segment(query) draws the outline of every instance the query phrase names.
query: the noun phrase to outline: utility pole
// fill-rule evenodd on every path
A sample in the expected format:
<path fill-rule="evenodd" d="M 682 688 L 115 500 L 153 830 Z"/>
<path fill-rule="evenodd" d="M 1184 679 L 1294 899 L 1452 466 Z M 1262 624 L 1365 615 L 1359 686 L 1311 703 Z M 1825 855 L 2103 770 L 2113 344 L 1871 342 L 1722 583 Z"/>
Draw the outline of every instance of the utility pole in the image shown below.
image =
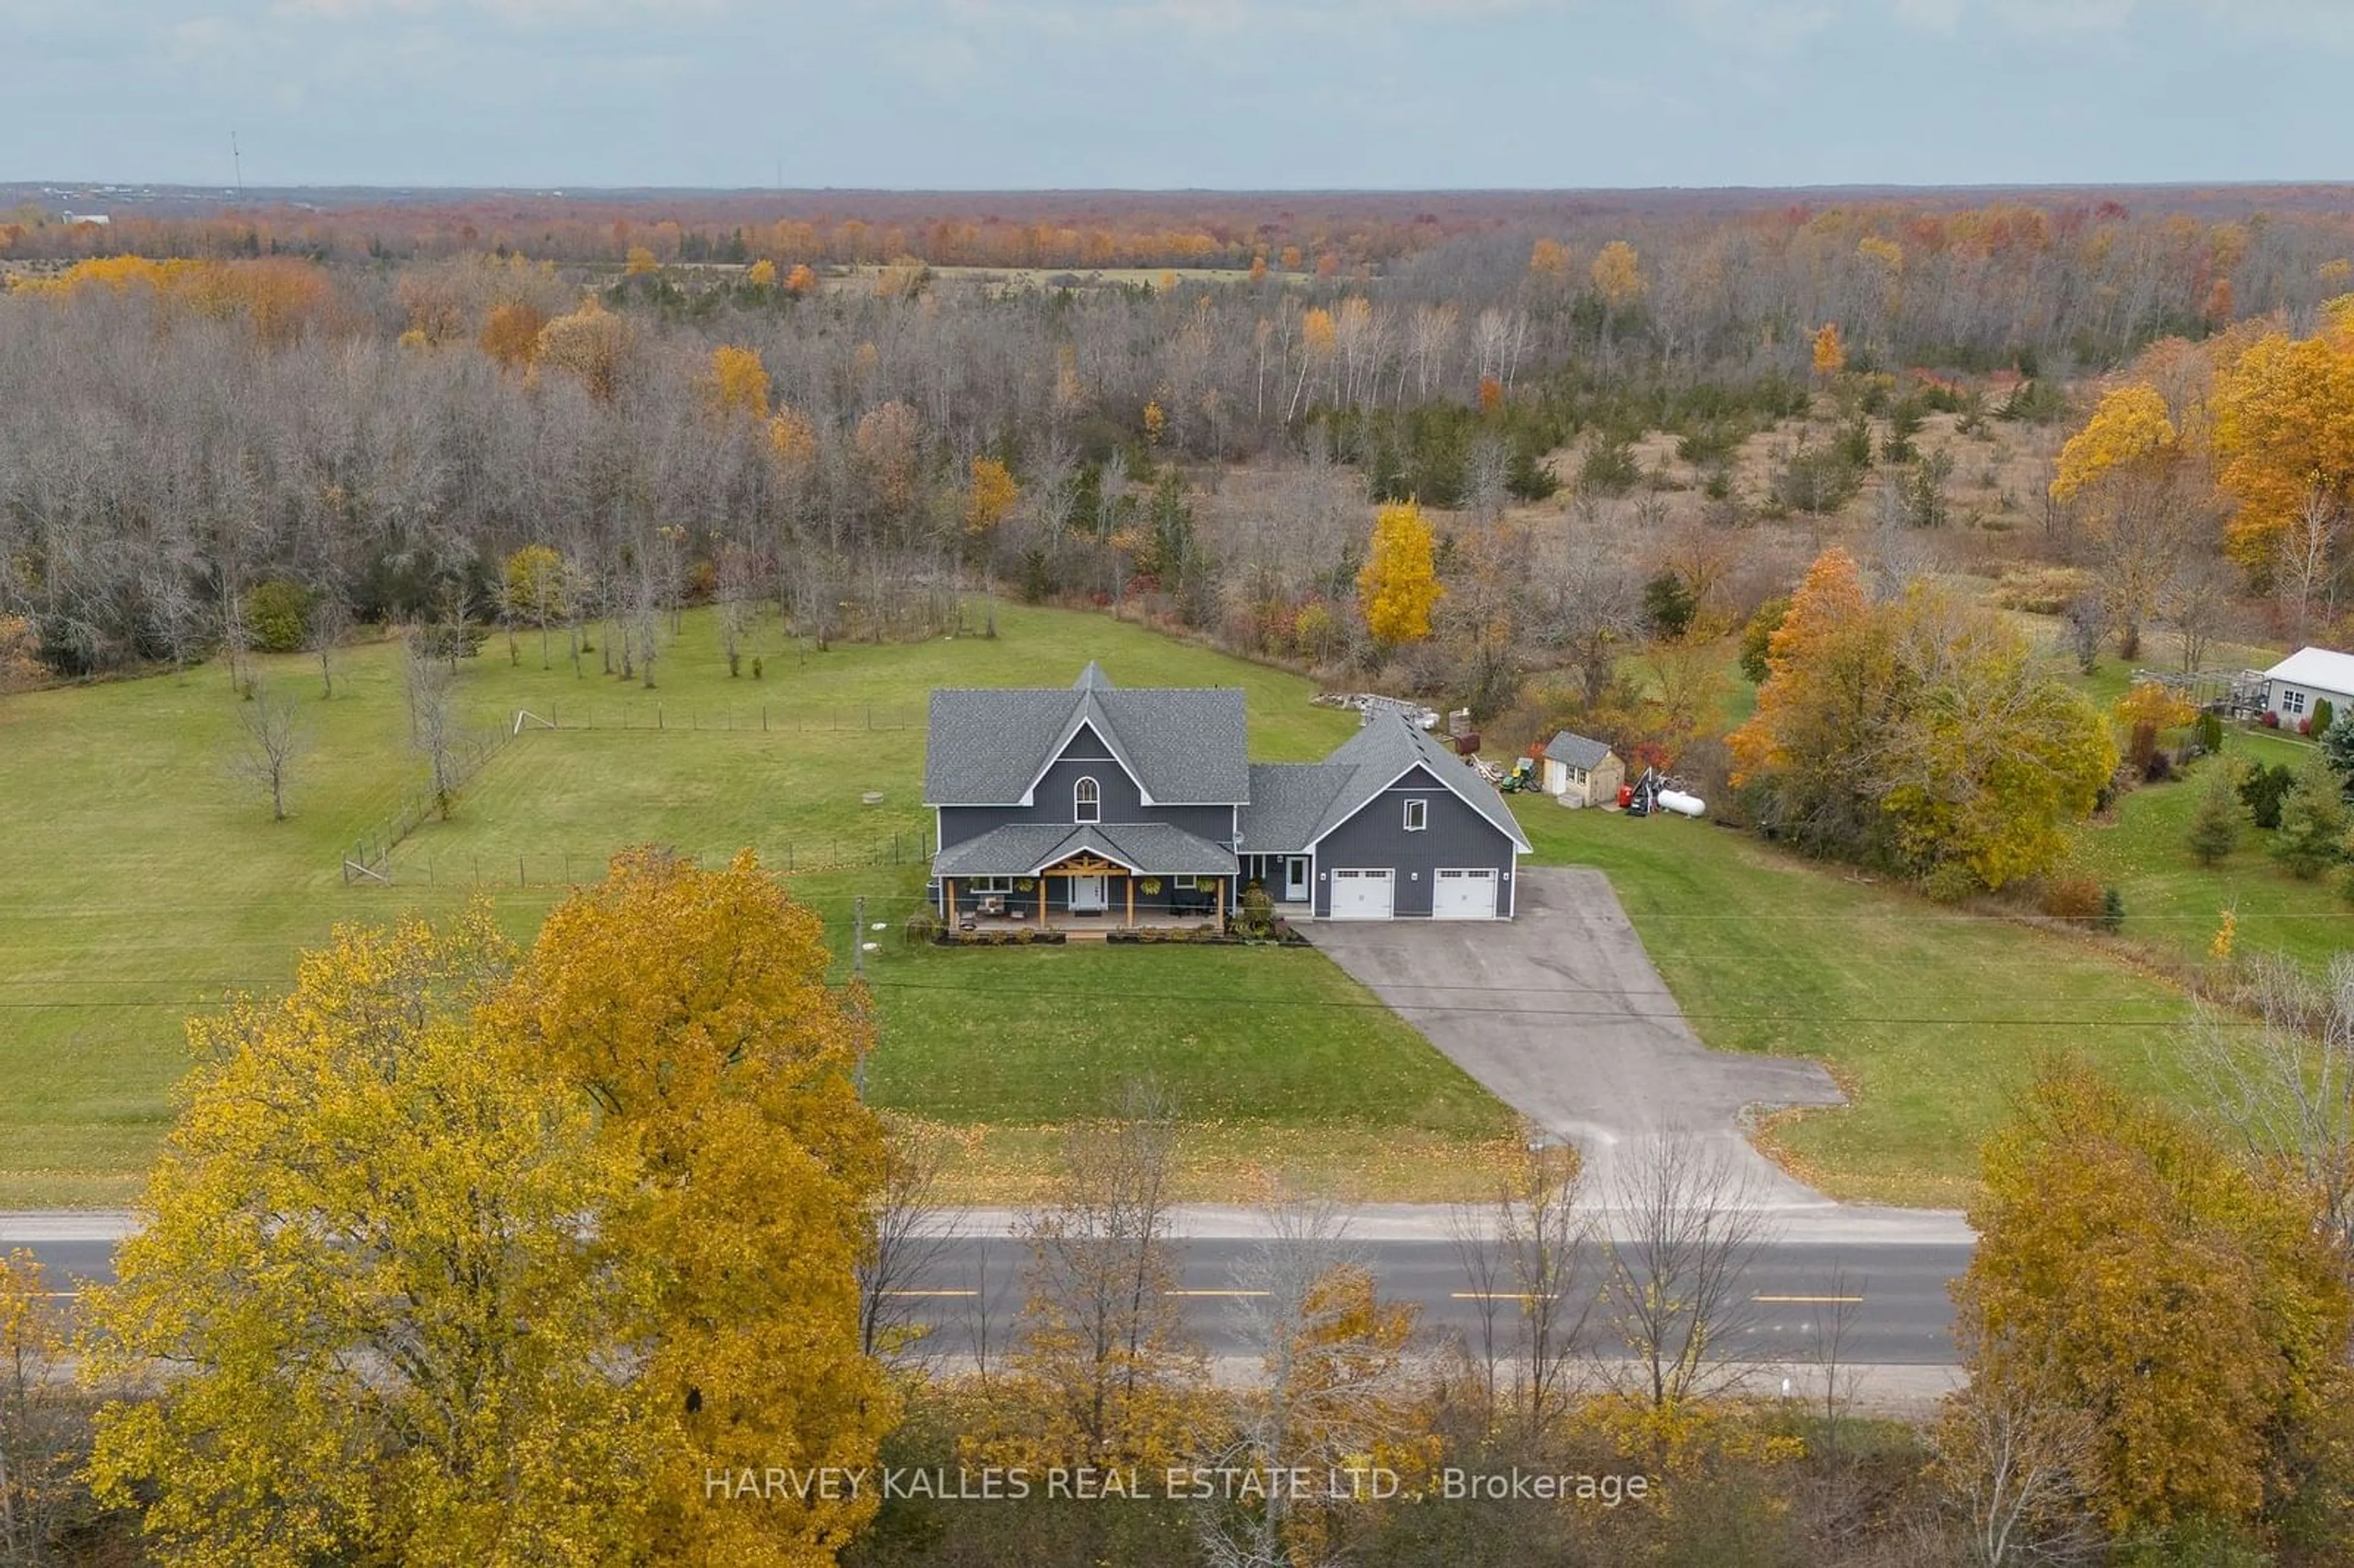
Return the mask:
<path fill-rule="evenodd" d="M 863 894 L 854 897 L 854 927 L 852 954 L 854 984 L 863 984 L 865 923 L 865 898 Z M 857 1056 L 854 1069 L 854 1088 L 858 1099 L 864 1101 L 867 1051 L 862 1050 Z"/>
<path fill-rule="evenodd" d="M 237 193 L 241 201 L 244 194 L 241 175 L 241 157 L 235 131 L 231 130 L 233 172 Z"/>

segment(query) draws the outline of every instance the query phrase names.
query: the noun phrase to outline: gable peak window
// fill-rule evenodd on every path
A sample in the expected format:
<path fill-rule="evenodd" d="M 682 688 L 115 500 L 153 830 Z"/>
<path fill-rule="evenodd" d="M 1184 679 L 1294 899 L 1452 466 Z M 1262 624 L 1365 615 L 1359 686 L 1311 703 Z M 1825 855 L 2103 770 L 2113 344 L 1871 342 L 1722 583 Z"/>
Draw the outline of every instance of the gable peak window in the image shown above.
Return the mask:
<path fill-rule="evenodd" d="M 1074 796 L 1074 822 L 1078 823 L 1093 823 L 1100 821 L 1100 791 L 1097 780 L 1090 776 L 1076 780 Z"/>
<path fill-rule="evenodd" d="M 1426 828 L 1427 800 L 1421 798 L 1408 798 L 1404 803 L 1404 829 L 1408 832 L 1419 832 Z"/>

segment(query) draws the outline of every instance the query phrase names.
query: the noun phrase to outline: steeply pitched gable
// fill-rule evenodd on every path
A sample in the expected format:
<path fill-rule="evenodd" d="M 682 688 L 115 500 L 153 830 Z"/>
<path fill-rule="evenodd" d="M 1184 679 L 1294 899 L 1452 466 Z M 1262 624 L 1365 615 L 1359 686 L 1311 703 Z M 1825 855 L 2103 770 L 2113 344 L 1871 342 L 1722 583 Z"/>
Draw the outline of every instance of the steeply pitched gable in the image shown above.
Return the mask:
<path fill-rule="evenodd" d="M 1092 728 L 1154 805 L 1233 805 L 1248 799 L 1247 730 L 1243 693 L 1232 688 L 1118 688 L 1091 662 L 1067 689 L 942 689 L 931 694 L 926 768 L 925 803 L 931 805 L 1019 805 L 1083 725 Z"/>

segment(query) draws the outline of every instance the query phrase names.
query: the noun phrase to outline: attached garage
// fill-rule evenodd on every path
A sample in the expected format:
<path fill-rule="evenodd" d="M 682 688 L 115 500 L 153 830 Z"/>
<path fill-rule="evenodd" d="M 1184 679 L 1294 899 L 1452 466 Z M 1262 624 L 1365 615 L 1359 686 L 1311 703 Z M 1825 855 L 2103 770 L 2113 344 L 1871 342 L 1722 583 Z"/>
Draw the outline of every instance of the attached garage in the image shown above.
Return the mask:
<path fill-rule="evenodd" d="M 1389 869 L 1334 869 L 1331 874 L 1331 919 L 1388 919 L 1394 913 L 1394 874 Z"/>
<path fill-rule="evenodd" d="M 1433 889 L 1432 917 L 1439 919 L 1486 919 L 1497 916 L 1498 872 L 1490 868 L 1437 869 Z"/>

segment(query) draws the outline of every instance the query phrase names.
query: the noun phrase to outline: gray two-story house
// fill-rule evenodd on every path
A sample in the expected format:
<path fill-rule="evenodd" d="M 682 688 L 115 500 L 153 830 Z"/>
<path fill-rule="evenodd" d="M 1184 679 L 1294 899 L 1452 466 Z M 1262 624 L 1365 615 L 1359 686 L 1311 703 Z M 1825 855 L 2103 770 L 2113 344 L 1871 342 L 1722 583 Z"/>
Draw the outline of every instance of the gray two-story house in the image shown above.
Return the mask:
<path fill-rule="evenodd" d="M 1255 883 L 1293 918 L 1510 918 L 1517 859 L 1531 847 L 1500 796 L 1471 768 L 1400 715 L 1380 713 L 1321 763 L 1249 764 L 1243 693 L 1235 689 L 1118 688 L 1091 662 L 1069 689 L 938 689 L 931 696 L 924 800 L 937 811 L 937 905 L 947 918 L 1097 927 L 1225 916 Z"/>

